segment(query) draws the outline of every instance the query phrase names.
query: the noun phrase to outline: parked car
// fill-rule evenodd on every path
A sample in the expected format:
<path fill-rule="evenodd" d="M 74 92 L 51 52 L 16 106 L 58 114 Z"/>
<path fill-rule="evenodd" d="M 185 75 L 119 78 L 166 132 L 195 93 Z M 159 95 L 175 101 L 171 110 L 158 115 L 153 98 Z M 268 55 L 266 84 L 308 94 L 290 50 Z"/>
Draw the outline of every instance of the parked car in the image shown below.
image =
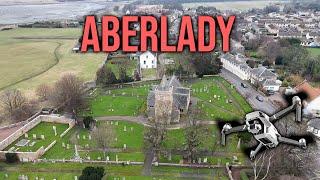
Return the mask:
<path fill-rule="evenodd" d="M 261 102 L 265 101 L 264 100 L 262 96 L 258 95 L 257 97 L 256 95 L 256 99 Z"/>
<path fill-rule="evenodd" d="M 268 95 L 274 95 L 275 93 L 275 91 L 269 90 L 267 92 Z"/>
<path fill-rule="evenodd" d="M 52 108 L 42 108 L 41 113 L 44 114 L 50 114 L 54 112 L 54 109 Z"/>
<path fill-rule="evenodd" d="M 247 88 L 249 86 L 244 83 L 241 83 L 241 85 L 243 88 Z"/>

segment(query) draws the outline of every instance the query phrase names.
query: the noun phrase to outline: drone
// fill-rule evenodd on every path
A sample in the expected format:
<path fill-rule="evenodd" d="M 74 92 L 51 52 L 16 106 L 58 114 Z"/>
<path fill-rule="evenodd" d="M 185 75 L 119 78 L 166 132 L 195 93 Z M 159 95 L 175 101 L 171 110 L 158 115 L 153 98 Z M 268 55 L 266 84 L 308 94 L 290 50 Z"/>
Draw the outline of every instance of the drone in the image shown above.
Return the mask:
<path fill-rule="evenodd" d="M 297 96 L 292 97 L 292 105 L 276 113 L 270 117 L 265 113 L 260 111 L 256 111 L 246 114 L 245 119 L 245 124 L 240 126 L 233 127 L 228 123 L 223 126 L 221 133 L 221 137 L 222 139 L 221 143 L 224 147 L 226 143 L 226 135 L 233 133 L 247 131 L 252 134 L 259 143 L 255 150 L 250 151 L 250 160 L 254 160 L 256 155 L 261 149 L 264 146 L 268 148 L 275 148 L 279 143 L 283 143 L 292 145 L 297 146 L 304 149 L 306 148 L 306 141 L 303 137 L 299 141 L 284 137 L 280 135 L 278 131 L 273 124 L 275 121 L 280 119 L 290 113 L 290 112 L 295 110 L 295 122 L 302 122 L 301 115 L 302 108 L 301 99 Z"/>

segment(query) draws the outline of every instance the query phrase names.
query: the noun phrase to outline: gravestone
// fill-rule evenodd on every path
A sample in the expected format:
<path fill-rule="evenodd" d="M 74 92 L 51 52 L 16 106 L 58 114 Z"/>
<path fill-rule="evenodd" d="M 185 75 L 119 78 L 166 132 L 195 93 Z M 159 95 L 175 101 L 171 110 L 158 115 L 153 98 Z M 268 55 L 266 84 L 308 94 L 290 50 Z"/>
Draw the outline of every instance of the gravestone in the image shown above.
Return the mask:
<path fill-rule="evenodd" d="M 43 135 L 41 135 L 41 139 L 44 140 L 45 138 L 45 136 Z"/>
<path fill-rule="evenodd" d="M 124 151 L 125 149 L 126 151 L 127 146 L 125 143 L 123 146 Z"/>
<path fill-rule="evenodd" d="M 208 160 L 206 156 L 203 160 L 203 163 L 207 163 L 207 159 Z"/>
<path fill-rule="evenodd" d="M 115 139 L 116 143 L 118 140 L 116 137 Z"/>
<path fill-rule="evenodd" d="M 77 139 L 80 139 L 80 135 L 78 133 L 77 135 Z"/>
<path fill-rule="evenodd" d="M 25 136 L 23 137 L 28 138 L 28 134 L 27 133 L 23 135 Z"/>
<path fill-rule="evenodd" d="M 132 126 L 131 128 L 130 128 L 132 132 L 134 128 Z"/>
<path fill-rule="evenodd" d="M 86 136 L 84 134 L 82 138 L 83 138 L 84 141 L 86 138 Z"/>
<path fill-rule="evenodd" d="M 115 125 L 118 126 L 118 121 L 117 122 L 116 120 Z"/>
<path fill-rule="evenodd" d="M 88 136 L 89 141 L 90 140 L 92 139 L 92 138 L 90 134 Z"/>
<path fill-rule="evenodd" d="M 70 145 L 68 143 L 66 147 L 68 149 L 70 149 Z"/>
<path fill-rule="evenodd" d="M 106 160 L 109 161 L 109 156 L 108 157 L 107 155 Z"/>
<path fill-rule="evenodd" d="M 57 133 L 56 126 L 52 126 L 54 133 L 55 136 L 57 136 Z"/>
<path fill-rule="evenodd" d="M 62 147 L 65 148 L 66 146 L 64 142 L 62 142 Z"/>
<path fill-rule="evenodd" d="M 35 134 L 33 134 L 33 139 L 37 139 L 37 135 Z"/>
<path fill-rule="evenodd" d="M 116 155 L 116 162 L 118 162 L 118 155 Z"/>
<path fill-rule="evenodd" d="M 76 176 L 74 176 L 74 180 L 78 180 L 78 177 Z"/>
<path fill-rule="evenodd" d="M 127 130 L 126 126 L 125 125 L 123 131 L 126 132 Z"/>
<path fill-rule="evenodd" d="M 237 149 L 240 149 L 241 145 L 241 138 L 239 138 L 237 145 Z"/>

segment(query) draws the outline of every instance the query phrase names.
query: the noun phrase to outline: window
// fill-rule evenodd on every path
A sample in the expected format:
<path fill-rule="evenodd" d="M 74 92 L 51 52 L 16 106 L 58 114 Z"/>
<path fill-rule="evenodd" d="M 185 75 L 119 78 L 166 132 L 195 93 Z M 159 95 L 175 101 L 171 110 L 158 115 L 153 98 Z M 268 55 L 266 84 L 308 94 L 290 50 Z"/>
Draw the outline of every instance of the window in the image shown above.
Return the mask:
<path fill-rule="evenodd" d="M 154 60 L 152 60 L 152 64 L 154 64 Z"/>
<path fill-rule="evenodd" d="M 313 133 L 318 134 L 318 129 L 314 128 Z"/>
<path fill-rule="evenodd" d="M 144 64 L 146 64 L 146 61 L 144 61 Z"/>

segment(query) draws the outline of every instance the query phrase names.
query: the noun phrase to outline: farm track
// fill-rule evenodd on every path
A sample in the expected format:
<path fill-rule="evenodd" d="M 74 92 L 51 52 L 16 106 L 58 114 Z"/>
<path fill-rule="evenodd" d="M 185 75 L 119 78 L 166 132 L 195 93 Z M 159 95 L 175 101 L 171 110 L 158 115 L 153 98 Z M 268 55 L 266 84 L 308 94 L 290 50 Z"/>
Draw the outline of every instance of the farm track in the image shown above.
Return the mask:
<path fill-rule="evenodd" d="M 60 60 L 58 51 L 59 49 L 63 44 L 59 42 L 54 42 L 58 45 L 57 46 L 54 51 L 54 59 L 55 63 L 43 70 L 39 72 L 34 74 L 34 75 L 24 78 L 15 82 L 0 88 L 0 91 L 4 90 L 10 87 L 25 81 L 28 80 L 29 80 L 40 75 L 45 73 L 58 64 Z"/>

